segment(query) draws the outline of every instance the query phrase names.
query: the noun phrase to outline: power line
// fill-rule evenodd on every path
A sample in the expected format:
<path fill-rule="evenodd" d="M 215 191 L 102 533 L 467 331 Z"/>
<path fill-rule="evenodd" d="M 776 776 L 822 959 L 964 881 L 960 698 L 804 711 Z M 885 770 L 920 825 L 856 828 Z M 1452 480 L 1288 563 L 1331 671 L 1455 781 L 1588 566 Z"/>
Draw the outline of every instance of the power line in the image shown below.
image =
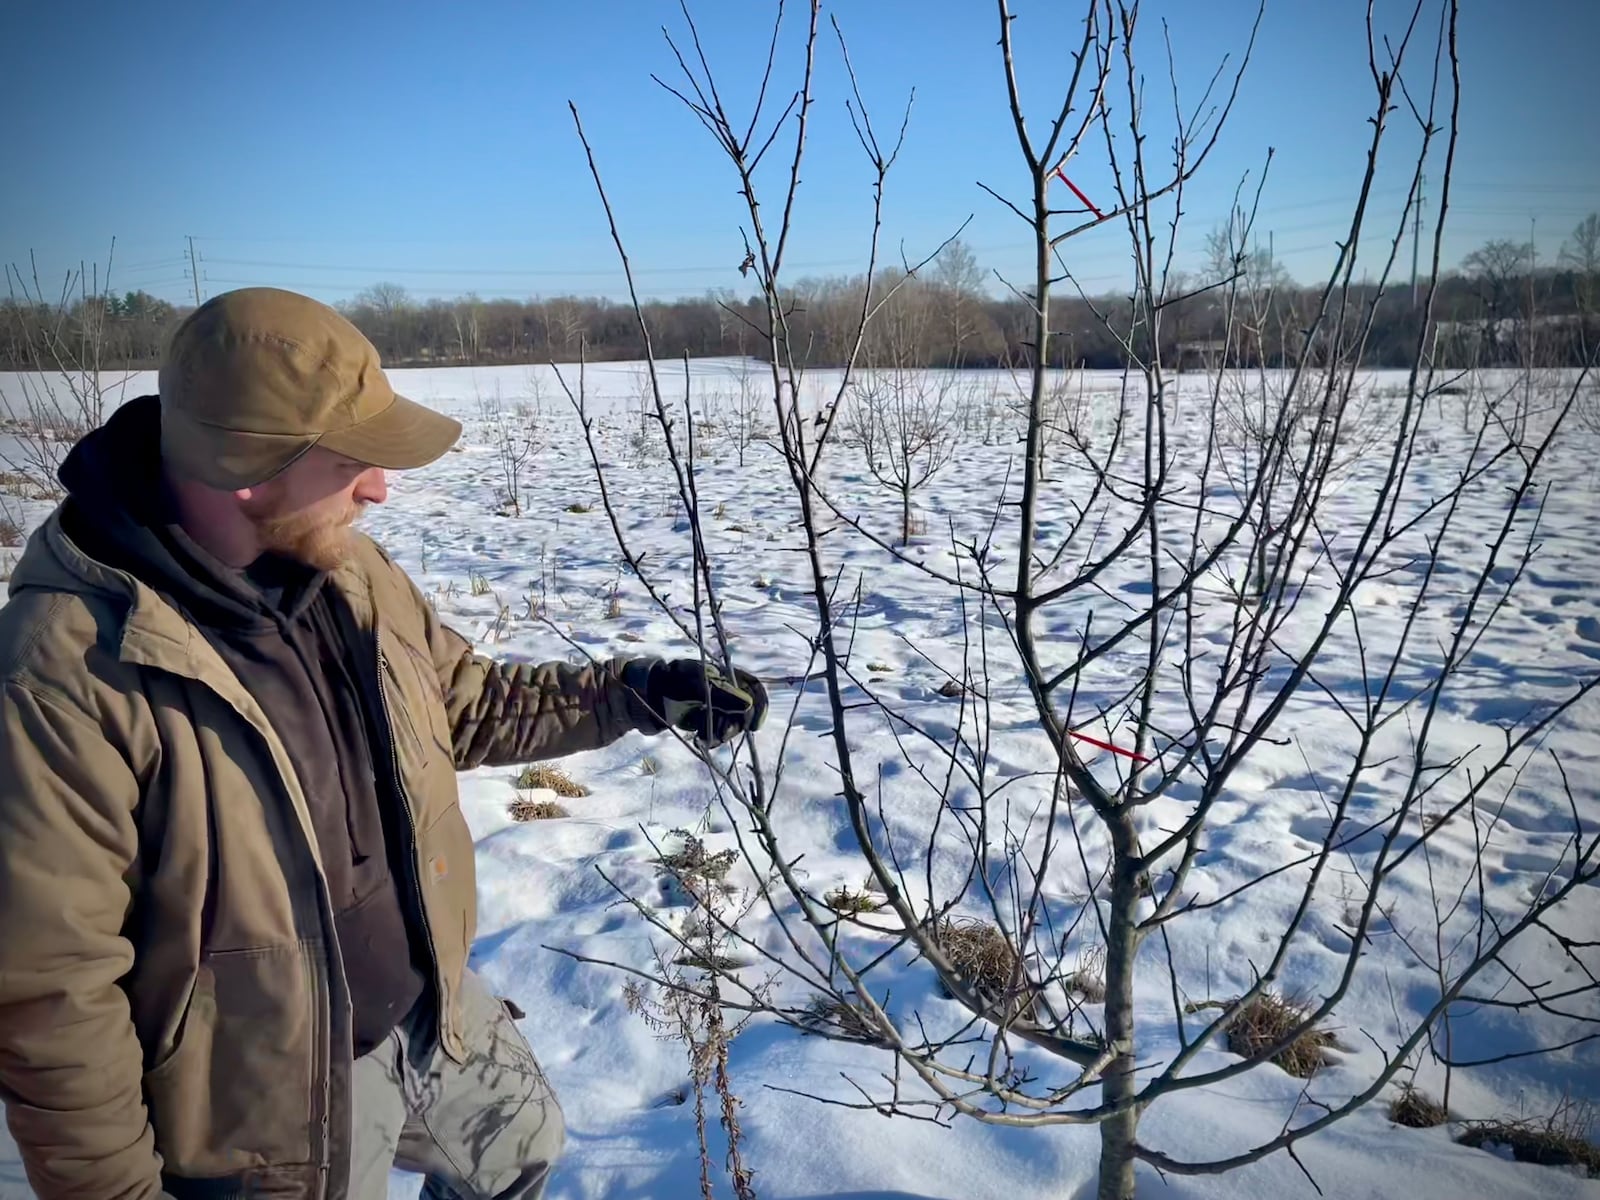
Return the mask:
<path fill-rule="evenodd" d="M 443 267 L 419 267 L 399 265 L 311 263 L 279 260 L 239 259 L 213 256 L 205 261 L 218 265 L 243 267 L 340 272 L 352 272 L 509 278 L 593 276 L 598 277 L 622 277 L 625 273 L 621 265 L 605 268 L 559 268 L 541 267 L 519 268 Z M 713 265 L 700 264 L 676 266 L 632 267 L 633 275 L 647 275 L 732 272 L 738 267 L 731 262 Z M 865 267 L 863 257 L 786 263 L 792 271 L 836 268 Z M 1030 251 L 1033 243 L 1018 243 L 970 247 L 974 255 Z M 891 266 L 888 256 L 880 255 L 880 266 Z"/>
<path fill-rule="evenodd" d="M 216 257 L 207 260 L 218 265 L 315 271 L 385 273 L 419 275 L 450 275 L 512 277 L 547 276 L 557 277 L 576 276 L 621 276 L 625 273 L 620 266 L 612 268 L 529 268 L 525 269 L 456 267 L 448 268 L 367 265 L 343 265 L 261 260 L 244 260 Z M 731 264 L 716 266 L 653 267 L 633 267 L 633 274 L 730 272 L 738 268 Z M 826 263 L 792 264 L 799 269 L 850 265 L 855 260 L 836 260 Z"/>
<path fill-rule="evenodd" d="M 118 264 L 116 268 L 118 275 L 136 273 L 154 269 L 168 268 L 174 266 L 181 265 L 183 259 L 176 257 L 169 257 L 161 260 L 150 260 L 142 263 Z"/>
<path fill-rule="evenodd" d="M 273 286 L 314 291 L 356 293 L 367 290 L 370 284 L 332 283 L 326 281 L 276 280 Z M 447 298 L 463 298 L 463 288 L 428 288 L 406 287 L 406 292 L 415 296 Z M 682 289 L 662 287 L 651 289 L 639 289 L 638 293 L 642 299 L 656 299 L 686 296 Z M 259 277 L 241 278 L 214 277 L 206 275 L 206 282 L 235 286 L 259 286 L 263 282 Z M 512 299 L 506 296 L 497 296 L 490 299 Z"/>
<path fill-rule="evenodd" d="M 206 279 L 221 284 L 249 285 L 264 282 L 255 271 L 309 272 L 315 275 L 361 274 L 365 280 L 356 283 L 325 279 L 314 282 L 280 281 L 282 286 L 348 293 L 365 290 L 376 276 L 451 278 L 451 286 L 407 288 L 419 296 L 457 296 L 477 289 L 476 281 L 511 292 L 540 292 L 538 282 L 587 280 L 606 285 L 619 285 L 625 275 L 621 266 L 560 268 L 548 267 L 510 268 L 417 266 L 312 262 L 270 259 L 210 258 L 212 265 L 247 269 L 253 277 Z M 1065 253 L 1074 278 L 1084 284 L 1117 283 L 1126 279 L 1127 251 L 1086 240 Z M 1419 278 L 1422 206 L 1420 199 L 1408 221 L 1402 209 L 1373 208 L 1368 214 L 1362 243 L 1390 243 L 1409 230 L 1413 243 L 1413 294 Z M 1324 237 L 1288 245 L 1278 254 L 1284 257 L 1333 253 L 1347 231 L 1347 223 L 1339 218 L 1273 227 L 1272 235 L 1321 232 Z M 1505 229 L 1504 217 L 1528 217 L 1526 209 L 1457 205 L 1451 209 L 1453 221 L 1446 232 L 1476 236 Z M 634 267 L 635 277 L 724 275 L 734 269 L 731 264 L 698 264 Z M 795 271 L 866 267 L 862 257 L 790 263 Z M 1263 223 L 1271 214 L 1352 202 L 1346 196 L 1263 209 L 1257 220 Z M 686 279 L 678 287 L 664 282 L 638 290 L 641 296 L 653 299 L 694 294 Z M 1032 251 L 1031 241 L 972 247 L 974 254 L 1007 255 Z M 199 302 L 198 242 L 223 240 L 197 235 L 189 238 L 189 272 Z M 1191 237 L 1179 253 L 1194 253 L 1193 231 L 1207 228 L 1201 220 L 1190 218 Z M 1375 189 L 1372 197 L 1409 193 L 1409 188 Z M 1547 216 L 1576 210 L 1540 205 L 1539 212 Z M 154 260 L 139 267 L 158 272 L 172 263 Z M 1085 273 L 1098 267 L 1115 269 L 1115 273 Z M 893 267 L 892 256 L 885 256 L 882 266 Z M 1397 232 L 1389 226 L 1396 220 L 1403 222 Z"/>
<path fill-rule="evenodd" d="M 362 273 L 367 275 L 448 276 L 469 279 L 598 278 L 623 278 L 624 272 L 621 266 L 556 268 L 549 267 L 497 268 L 470 266 L 433 267 L 397 264 L 335 263 L 269 259 L 211 257 L 206 261 L 222 266 L 324 273 Z M 633 267 L 634 276 L 710 274 L 727 273 L 734 269 L 731 263 L 711 265 L 701 264 Z M 1328 220 L 1273 227 L 1274 231 L 1289 234 L 1325 231 L 1330 241 L 1338 239 L 1345 231 L 1344 221 Z M 1450 212 L 1457 217 L 1526 217 L 1526 209 L 1494 209 L 1455 205 Z M 847 259 L 817 260 L 789 264 L 795 270 L 865 267 L 860 257 Z M 1031 243 L 1017 242 L 1008 244 L 972 247 L 975 254 L 1025 253 L 1033 248 Z M 1083 257 L 1103 259 L 1125 257 L 1125 252 L 1099 249 Z M 1369 211 L 1369 220 L 1382 221 L 1400 212 Z M 1578 210 L 1540 208 L 1547 215 L 1579 214 Z M 1310 243 L 1297 250 L 1320 248 L 1327 243 Z M 1190 221 L 1191 226 L 1205 228 L 1203 221 Z"/>

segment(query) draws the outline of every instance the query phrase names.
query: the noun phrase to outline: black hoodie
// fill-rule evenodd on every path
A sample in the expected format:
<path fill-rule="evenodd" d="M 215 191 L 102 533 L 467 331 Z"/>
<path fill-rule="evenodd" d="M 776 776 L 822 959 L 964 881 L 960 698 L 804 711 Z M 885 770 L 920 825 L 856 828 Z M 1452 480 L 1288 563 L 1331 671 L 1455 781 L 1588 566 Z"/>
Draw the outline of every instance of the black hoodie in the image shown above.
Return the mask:
<path fill-rule="evenodd" d="M 362 1055 L 382 1041 L 426 990 L 426 957 L 403 897 L 398 798 L 376 776 L 371 746 L 378 743 L 376 649 L 322 573 L 275 555 L 265 555 L 243 571 L 226 566 L 197 545 L 180 527 L 159 469 L 159 401 L 149 395 L 129 402 L 74 447 L 59 473 L 70 498 L 62 519 L 66 533 L 87 555 L 136 577 L 186 616 L 248 688 L 291 753 L 307 800 L 330 893 L 353 1009 L 354 1051 Z M 206 931 L 228 949 L 225 931 Z"/>

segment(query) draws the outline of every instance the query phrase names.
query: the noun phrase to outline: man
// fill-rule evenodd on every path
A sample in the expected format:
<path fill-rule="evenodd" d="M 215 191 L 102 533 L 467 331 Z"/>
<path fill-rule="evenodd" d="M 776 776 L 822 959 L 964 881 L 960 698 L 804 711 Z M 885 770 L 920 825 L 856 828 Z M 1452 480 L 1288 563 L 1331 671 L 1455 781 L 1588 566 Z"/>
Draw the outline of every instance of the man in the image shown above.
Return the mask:
<path fill-rule="evenodd" d="M 131 401 L 74 447 L 60 474 L 68 497 L 29 542 L 0 615 L 0 1099 L 40 1200 L 384 1196 L 391 1164 L 427 1173 L 427 1196 L 537 1198 L 565 1137 L 558 1104 L 513 1016 L 466 967 L 476 925 L 473 844 L 457 802 L 456 770 L 552 757 L 675 726 L 712 745 L 761 724 L 767 698 L 756 680 L 730 679 L 695 659 L 511 666 L 482 658 L 439 620 L 410 579 L 351 522 L 387 494 L 386 471 L 420 467 L 444 454 L 461 432 L 457 422 L 394 394 L 372 345 L 338 313 L 308 298 L 272 289 L 242 289 L 201 305 L 174 333 L 155 395 Z"/>

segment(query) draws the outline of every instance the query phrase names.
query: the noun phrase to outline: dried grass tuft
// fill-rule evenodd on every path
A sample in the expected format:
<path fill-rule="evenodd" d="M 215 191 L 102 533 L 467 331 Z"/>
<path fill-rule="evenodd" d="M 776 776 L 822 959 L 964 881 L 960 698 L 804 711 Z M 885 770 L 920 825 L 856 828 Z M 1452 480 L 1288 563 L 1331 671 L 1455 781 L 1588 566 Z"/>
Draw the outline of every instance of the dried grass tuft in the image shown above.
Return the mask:
<path fill-rule="evenodd" d="M 0 492 L 23 499 L 53 501 L 60 498 L 62 490 L 52 477 L 10 469 L 0 471 Z"/>
<path fill-rule="evenodd" d="M 520 797 L 509 804 L 509 812 L 514 820 L 521 822 L 562 818 L 570 815 L 568 811 L 556 802 L 545 800 L 535 800 L 525 797 Z"/>
<path fill-rule="evenodd" d="M 808 1031 L 835 1039 L 871 1044 L 879 1043 L 881 1038 L 871 1017 L 858 1004 L 827 995 L 816 995 L 798 1018 L 799 1024 Z"/>
<path fill-rule="evenodd" d="M 1259 1058 L 1270 1048 L 1280 1043 L 1309 1018 L 1313 1006 L 1304 1000 L 1285 996 L 1266 990 L 1244 1007 L 1227 1030 L 1228 1049 L 1244 1058 Z M 1339 1047 L 1332 1032 L 1311 1027 L 1269 1059 L 1288 1073 L 1300 1078 L 1309 1078 L 1332 1061 L 1326 1052 Z"/>
<path fill-rule="evenodd" d="M 522 790 L 548 789 L 565 798 L 577 798 L 589 795 L 588 789 L 575 781 L 562 771 L 546 764 L 532 764 L 524 768 L 515 779 L 515 786 Z"/>
<path fill-rule="evenodd" d="M 1460 1144 L 1483 1149 L 1494 1147 L 1508 1149 L 1516 1161 L 1573 1169 L 1586 1178 L 1600 1178 L 1600 1147 L 1594 1143 L 1595 1107 L 1593 1102 L 1565 1096 L 1549 1116 L 1468 1122 L 1456 1139 Z"/>
<path fill-rule="evenodd" d="M 940 922 L 938 940 L 951 963 L 979 996 L 994 1005 L 1007 1017 L 1018 1015 L 1031 1020 L 1036 1015 L 1032 997 L 1010 991 L 1017 964 L 1017 955 L 1006 935 L 994 924 L 976 919 L 962 918 Z"/>
<path fill-rule="evenodd" d="M 1419 1090 L 1410 1081 L 1400 1084 L 1400 1091 L 1389 1106 L 1389 1119 L 1396 1124 L 1409 1128 L 1430 1128 L 1445 1124 L 1448 1120 L 1448 1113 L 1442 1105 Z"/>

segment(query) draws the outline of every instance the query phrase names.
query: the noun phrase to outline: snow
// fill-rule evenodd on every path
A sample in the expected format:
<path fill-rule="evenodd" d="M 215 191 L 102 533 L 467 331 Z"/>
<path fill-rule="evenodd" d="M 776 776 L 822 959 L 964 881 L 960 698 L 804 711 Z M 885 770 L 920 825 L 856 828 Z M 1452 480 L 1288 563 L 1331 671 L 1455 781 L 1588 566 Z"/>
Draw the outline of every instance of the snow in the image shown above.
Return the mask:
<path fill-rule="evenodd" d="M 477 841 L 480 917 L 473 966 L 528 1013 L 522 1025 L 558 1091 L 568 1120 L 568 1149 L 550 1189 L 552 1200 L 700 1195 L 692 1106 L 671 1102 L 689 1078 L 682 1044 L 660 1038 L 625 1005 L 621 971 L 577 962 L 553 948 L 646 970 L 664 939 L 619 896 L 632 896 L 669 923 L 689 913 L 650 861 L 674 828 L 695 829 L 715 851 L 737 837 L 703 766 L 677 741 L 634 736 L 559 764 L 591 794 L 563 801 L 570 818 L 519 823 L 509 817 L 516 768 L 463 773 L 462 808 Z M 432 467 L 392 479 L 390 499 L 364 520 L 448 621 L 487 653 L 535 659 L 694 652 L 623 567 L 576 418 L 549 367 L 395 370 L 396 388 L 464 420 L 462 444 Z M 846 1076 L 882 1096 L 889 1055 L 757 1020 L 733 1042 L 730 1068 L 757 1193 L 766 1200 L 931 1200 L 1093 1195 L 1099 1142 L 1094 1127 L 1011 1128 L 958 1118 L 949 1126 L 858 1111 L 792 1093 L 859 1102 Z M 687 369 L 701 421 L 697 481 L 737 663 L 767 680 L 773 712 L 758 741 L 766 769 L 784 763 L 773 819 L 813 890 L 860 884 L 865 870 L 836 791 L 825 695 L 797 682 L 811 669 L 809 579 L 796 547 L 793 487 L 774 448 L 757 441 L 740 457 L 730 432 L 747 363 L 705 359 Z M 1538 472 L 1549 499 L 1526 573 L 1441 705 L 1429 756 L 1483 755 L 1503 742 L 1498 726 L 1560 701 L 1600 656 L 1600 560 L 1593 531 L 1598 446 L 1574 425 Z M 1352 738 L 1324 693 L 1307 690 L 1284 717 L 1293 746 L 1263 746 L 1232 780 L 1187 891 L 1206 901 L 1314 847 L 1328 820 L 1323 791 L 1341 786 Z M 963 612 L 946 588 L 842 527 L 824 547 L 846 597 L 862 582 L 851 660 L 881 699 L 947 731 L 962 704 L 936 690 L 963 667 Z M 1385 1119 L 1387 1094 L 1296 1151 L 1328 1197 L 1595 1196 L 1597 1183 L 1453 1144 L 1446 1129 L 1401 1130 Z M 611 500 L 626 537 L 678 606 L 689 602 L 689 546 L 668 465 L 638 419 L 642 364 L 595 364 L 586 379 Z M 1303 1083 L 1269 1067 L 1159 1100 L 1142 1119 L 1141 1139 L 1177 1158 L 1215 1158 L 1277 1135 L 1300 1103 Z M 1343 1097 L 1365 1084 L 1412 1014 L 1427 1010 L 1438 984 L 1393 938 L 1375 938 L 1337 1015 L 1342 1051 L 1311 1085 L 1311 1096 Z M 1484 887 L 1490 904 L 1511 908 L 1560 874 L 1572 820 L 1547 752 L 1479 816 L 1488 841 Z M 1304 879 L 1291 872 L 1173 925 L 1174 964 L 1195 999 L 1236 995 L 1297 900 Z M 1020 452 L 1008 425 L 973 413 L 956 460 L 915 498 L 929 530 L 912 548 L 932 568 L 954 572 L 949 535 L 982 536 Z M 1564 1092 L 1600 1099 L 1598 1042 L 1454 1074 L 1451 1108 L 1469 1118 L 1549 1111 Z M 1504 513 L 1504 489 L 1474 488 L 1447 542 L 1433 602 L 1397 673 L 1402 689 L 1422 682 Z M 905 763 L 873 712 L 849 723 L 859 778 L 881 781 L 887 839 L 904 848 L 928 828 L 940 801 Z M 1284 986 L 1320 994 L 1342 966 L 1348 942 L 1338 877 L 1373 861 L 1372 837 L 1349 845 L 1285 965 Z M 1282 1153 L 1222 1177 L 1163 1178 L 1140 1166 L 1140 1196 L 1199 1200 L 1314 1195 L 1301 1167 Z M 989 771 L 1015 781 L 1020 813 L 1040 757 L 1027 699 L 998 660 L 991 666 Z M 484 400 L 539 404 L 544 443 L 522 481 L 522 515 L 498 516 L 498 466 Z M 1600 820 L 1600 708 L 1591 697 L 1541 741 L 1561 757 L 1586 826 Z M 1572 1021 L 1480 1011 L 1455 1023 L 1456 1053 L 1473 1059 L 1571 1035 Z M 1069 664 L 1088 612 L 1149 589 L 1148 565 L 1108 574 L 1095 600 L 1061 605 L 1040 618 L 1052 662 Z M 838 446 L 825 473 L 831 500 L 888 538 L 899 512 L 848 447 Z M 1157 1067 L 1179 1049 L 1159 939 L 1147 946 L 1137 1001 L 1143 1053 Z M 1396 645 L 1420 568 L 1399 563 L 1363 591 L 1363 639 L 1370 650 Z M 1456 405 L 1428 416 L 1409 504 L 1450 483 L 1466 438 Z M 1405 772 L 1411 726 L 1395 720 L 1358 784 L 1354 824 L 1380 816 Z M 948 1029 L 962 1019 L 925 970 L 900 958 L 887 969 L 894 1015 Z M 1366 511 L 1382 450 L 1356 455 L 1334 483 L 1330 524 Z M 1345 638 L 1318 678 L 1348 703 L 1370 676 Z M 1395 910 L 1432 935 L 1430 899 L 1417 872 L 1396 878 Z M 1121 380 L 1092 374 L 1083 381 L 1098 437 L 1108 437 Z M 1083 679 L 1084 704 L 1112 696 L 1136 655 L 1114 655 Z M 1437 839 L 1438 870 L 1462 871 L 1474 841 L 1463 817 Z M 1046 532 L 1064 530 L 1074 476 L 1060 468 L 1041 512 Z M 930 870 L 936 890 L 951 891 L 964 866 L 954 839 L 942 841 Z M 1572 900 L 1570 927 L 1600 929 L 1600 898 L 1592 886 Z M 1364 380 L 1378 425 L 1403 376 L 1378 373 Z M 1574 969 L 1546 944 L 1535 944 L 1520 965 L 1561 978 Z M 27 1196 L 13 1148 L 0 1145 L 0 1196 Z M 776 922 L 758 905 L 744 930 L 754 944 L 777 947 Z M 1050 901 L 1063 914 L 1093 886 L 1080 869 Z M 1027 1048 L 1017 1058 L 1046 1080 L 1063 1076 L 1062 1064 Z M 1014 562 L 1015 531 L 1002 520 L 992 546 L 1000 562 Z M 808 404 L 830 396 L 836 375 L 807 376 Z M 1235 1061 L 1217 1046 L 1201 1051 L 1191 1074 Z M 661 365 L 669 396 L 682 397 L 684 366 Z M 1183 811 L 1175 798 L 1151 807 L 1152 829 Z M 1443 1075 L 1424 1060 L 1417 1082 L 1436 1096 Z M 396 1174 L 391 1196 L 415 1196 L 419 1181 Z M 991 379 L 973 374 L 967 404 L 979 404 Z M 1124 761 L 1096 752 L 1091 759 L 1107 779 Z M 742 863 L 729 878 L 748 893 L 757 881 Z M 128 397 L 155 388 L 149 375 L 129 380 Z M 1184 392 L 1190 425 L 1204 410 Z"/>

